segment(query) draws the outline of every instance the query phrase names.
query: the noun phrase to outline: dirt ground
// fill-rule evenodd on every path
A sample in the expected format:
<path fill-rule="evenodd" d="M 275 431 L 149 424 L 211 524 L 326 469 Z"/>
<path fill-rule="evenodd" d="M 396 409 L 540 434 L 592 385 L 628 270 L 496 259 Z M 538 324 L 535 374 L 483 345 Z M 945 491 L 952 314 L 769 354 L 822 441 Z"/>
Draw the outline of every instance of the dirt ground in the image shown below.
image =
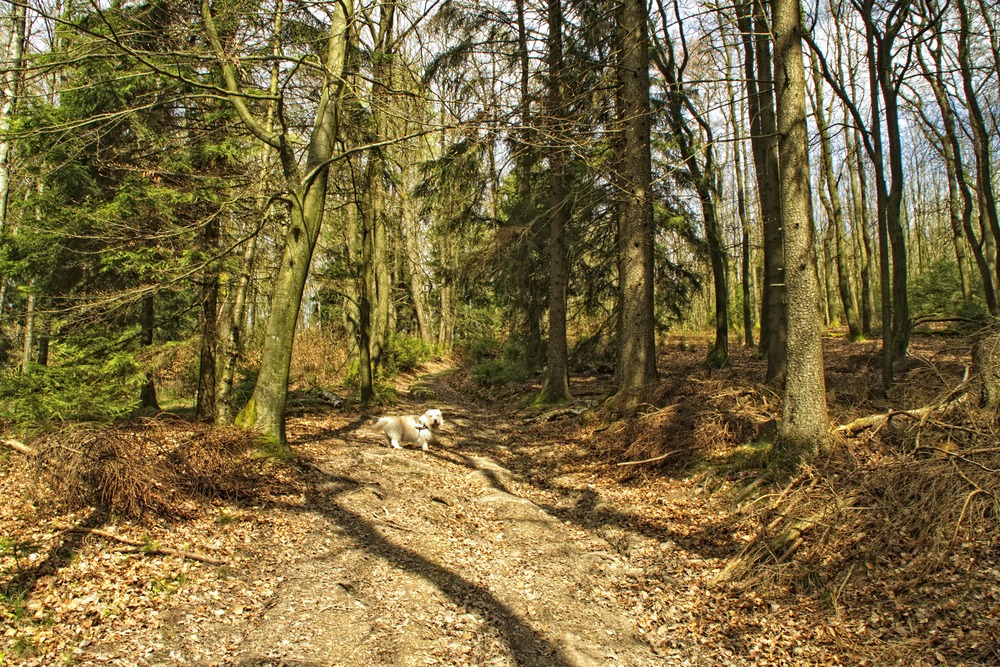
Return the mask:
<path fill-rule="evenodd" d="M 735 593 L 713 581 L 751 538 L 730 520 L 732 507 L 722 494 L 707 493 L 704 475 L 682 466 L 671 474 L 622 476 L 622 468 L 600 458 L 607 425 L 582 409 L 595 404 L 607 388 L 599 378 L 574 378 L 575 410 L 541 415 L 516 407 L 512 396 L 477 394 L 446 371 L 438 372 L 404 380 L 393 413 L 418 413 L 427 407 L 440 407 L 447 422 L 439 441 L 425 453 L 414 447 L 394 451 L 369 427 L 375 415 L 313 405 L 296 409 L 287 426 L 296 460 L 260 462 L 266 489 L 258 494 L 188 506 L 186 520 L 124 520 L 87 514 L 51 514 L 28 493 L 27 466 L 19 455 L 4 451 L 0 536 L 18 536 L 3 543 L 3 582 L 28 594 L 5 597 L 0 635 L 0 665 L 235 665 L 263 667 L 422 665 L 559 667 L 713 665 L 817 665 L 862 664 L 850 645 L 864 642 L 867 625 L 841 619 L 837 603 L 805 595 L 780 598 Z M 131 545 L 94 533 L 66 531 L 70 525 L 94 527 L 143 544 Z M 222 561 L 221 565 L 159 552 L 165 546 Z"/>

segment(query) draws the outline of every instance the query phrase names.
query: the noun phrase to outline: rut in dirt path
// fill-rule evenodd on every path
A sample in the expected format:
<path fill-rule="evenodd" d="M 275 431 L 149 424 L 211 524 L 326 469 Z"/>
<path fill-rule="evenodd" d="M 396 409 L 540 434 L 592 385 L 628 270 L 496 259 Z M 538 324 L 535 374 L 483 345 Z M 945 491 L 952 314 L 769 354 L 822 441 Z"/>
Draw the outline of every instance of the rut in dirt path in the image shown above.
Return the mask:
<path fill-rule="evenodd" d="M 447 420 L 443 438 L 427 454 L 412 448 L 399 451 L 386 448 L 379 436 L 358 420 L 332 430 L 333 437 L 309 444 L 314 482 L 301 511 L 310 515 L 317 545 L 293 563 L 259 625 L 245 635 L 235 662 L 244 665 L 440 665 L 557 667 L 644 666 L 665 664 L 638 632 L 630 609 L 622 608 L 614 593 L 631 575 L 625 559 L 599 534 L 556 518 L 531 501 L 511 491 L 516 476 L 485 453 L 491 448 L 503 448 L 517 422 L 451 401 L 416 403 L 410 398 L 395 413 L 440 406 Z"/>

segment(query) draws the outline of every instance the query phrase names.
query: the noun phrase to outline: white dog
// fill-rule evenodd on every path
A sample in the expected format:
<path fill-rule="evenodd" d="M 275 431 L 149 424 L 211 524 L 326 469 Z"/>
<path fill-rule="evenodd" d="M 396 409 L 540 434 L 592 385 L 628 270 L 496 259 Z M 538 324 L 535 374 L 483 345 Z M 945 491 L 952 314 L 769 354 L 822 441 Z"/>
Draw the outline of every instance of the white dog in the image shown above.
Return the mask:
<path fill-rule="evenodd" d="M 416 442 L 421 444 L 423 451 L 428 451 L 428 443 L 434 440 L 437 432 L 443 425 L 443 418 L 440 409 L 429 409 L 423 415 L 389 416 L 382 417 L 373 425 L 374 429 L 383 431 L 387 444 L 396 449 L 402 449 L 400 442 Z"/>

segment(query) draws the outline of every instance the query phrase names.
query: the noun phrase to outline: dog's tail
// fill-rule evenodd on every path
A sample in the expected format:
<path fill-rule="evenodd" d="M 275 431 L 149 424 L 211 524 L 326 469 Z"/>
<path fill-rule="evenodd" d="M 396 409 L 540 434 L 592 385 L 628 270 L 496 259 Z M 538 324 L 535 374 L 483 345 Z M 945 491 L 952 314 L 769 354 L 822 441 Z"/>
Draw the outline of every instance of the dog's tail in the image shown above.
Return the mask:
<path fill-rule="evenodd" d="M 387 426 L 390 421 L 388 417 L 382 417 L 376 421 L 371 427 L 374 430 L 383 430 Z"/>

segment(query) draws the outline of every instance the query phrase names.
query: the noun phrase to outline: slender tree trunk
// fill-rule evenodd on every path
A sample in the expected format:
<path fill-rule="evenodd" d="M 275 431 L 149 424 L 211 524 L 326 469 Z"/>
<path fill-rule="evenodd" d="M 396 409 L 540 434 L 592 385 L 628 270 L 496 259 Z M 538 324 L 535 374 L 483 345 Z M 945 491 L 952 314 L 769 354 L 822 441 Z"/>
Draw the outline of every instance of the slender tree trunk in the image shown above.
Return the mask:
<path fill-rule="evenodd" d="M 440 298 L 440 314 L 438 338 L 438 346 L 441 350 L 446 352 L 451 350 L 453 346 L 457 309 L 457 297 L 454 281 L 458 269 L 457 262 L 457 250 L 454 238 L 446 234 L 440 245 L 443 279 L 439 292 Z"/>
<path fill-rule="evenodd" d="M 812 51 L 812 72 L 816 98 L 815 115 L 820 141 L 821 168 L 827 191 L 830 210 L 829 224 L 832 228 L 836 253 L 837 282 L 840 299 L 848 326 L 850 340 L 855 341 L 860 340 L 862 336 L 847 260 L 848 256 L 847 245 L 845 239 L 843 210 L 833 162 L 833 155 L 823 100 L 823 82 L 816 54 Z"/>
<path fill-rule="evenodd" d="M 761 298 L 761 316 L 760 349 L 766 352 L 768 361 L 766 375 L 768 381 L 780 387 L 784 382 L 787 365 L 785 356 L 787 339 L 785 312 L 786 305 L 785 286 L 785 265 L 780 213 L 781 200 L 779 196 L 777 142 L 775 118 L 773 76 L 771 67 L 770 30 L 765 11 L 766 1 L 743 2 L 738 8 L 738 19 L 744 46 L 744 58 L 752 152 L 754 156 L 763 228 L 764 252 L 764 276 Z"/>
<path fill-rule="evenodd" d="M 549 136 L 557 143 L 549 155 L 549 299 L 548 307 L 549 327 L 546 380 L 539 400 L 547 404 L 570 400 L 567 337 L 567 315 L 568 253 L 566 233 L 569 211 L 566 190 L 565 168 L 566 154 L 563 145 L 566 130 L 562 88 L 563 82 L 563 47 L 562 40 L 563 20 L 561 0 L 548 0 L 548 102 Z"/>
<path fill-rule="evenodd" d="M 691 103 L 680 69 L 675 61 L 672 41 L 664 26 L 664 43 L 658 43 L 652 57 L 666 83 L 667 91 L 665 107 L 667 120 L 693 186 L 698 195 L 705 227 L 706 243 L 709 253 L 713 276 L 716 334 L 714 344 L 707 357 L 706 366 L 720 368 L 729 364 L 728 343 L 729 324 L 728 311 L 728 257 L 724 247 L 722 227 L 718 219 L 717 204 L 719 197 L 717 173 L 714 157 L 714 142 L 710 124 Z M 693 122 L 685 118 L 685 111 L 693 117 Z M 700 139 L 700 133 L 706 134 L 704 144 Z M 704 166 L 699 160 L 704 159 Z"/>
<path fill-rule="evenodd" d="M 956 240 L 965 237 L 972 252 L 983 286 L 984 299 L 990 313 L 995 316 L 1000 310 L 995 290 L 993 273 L 983 249 L 983 243 L 979 240 L 972 223 L 975 204 L 974 196 L 968 183 L 955 115 L 948 97 L 945 76 L 942 36 L 938 35 L 938 45 L 931 51 L 934 62 L 934 70 L 924 66 L 925 77 L 930 84 L 941 115 L 942 125 L 941 148 L 949 174 L 949 210 L 954 234 L 958 247 L 965 247 Z"/>
<path fill-rule="evenodd" d="M 980 215 L 991 235 L 994 247 L 1000 245 L 1000 220 L 994 187 L 992 168 L 994 157 L 991 138 L 996 129 L 991 132 L 988 128 L 979 100 L 974 79 L 971 51 L 971 20 L 965 0 L 959 0 L 957 4 L 960 18 L 960 28 L 958 46 L 958 56 L 963 87 L 972 131 L 976 160 L 977 189 L 981 206 Z M 1000 261 L 995 260 L 993 268 L 996 276 L 995 286 L 1000 287 Z M 984 239 L 988 236 L 984 230 Z"/>
<path fill-rule="evenodd" d="M 257 245 L 257 237 L 255 233 L 246 243 L 240 265 L 240 274 L 233 297 L 226 331 L 221 374 L 216 403 L 216 423 L 225 425 L 232 423 L 234 413 L 232 404 L 233 392 L 235 388 L 236 369 L 243 350 L 243 334 L 247 312 L 246 308 Z M 261 216 L 266 214 L 261 211 Z"/>
<path fill-rule="evenodd" d="M 422 260 L 419 250 L 419 228 L 415 208 L 415 204 L 410 194 L 408 187 L 404 186 L 400 194 L 401 198 L 402 224 L 401 228 L 403 240 L 406 272 L 408 276 L 408 282 L 420 339 L 425 343 L 430 344 L 432 340 L 424 294 L 424 283 L 422 279 Z M 412 168 L 408 161 L 404 167 L 404 183 L 408 184 L 413 182 Z"/>
<path fill-rule="evenodd" d="M 10 175 L 11 143 L 8 139 L 8 131 L 15 111 L 23 77 L 22 62 L 26 31 L 26 11 L 27 3 L 21 2 L 5 3 L 5 14 L 1 16 L 2 26 L 0 33 L 7 37 L 3 55 L 3 66 L 0 72 L 0 238 L 8 231 L 8 204 L 10 193 Z M 7 277 L 0 274 L 0 319 L 2 319 L 7 285 Z"/>
<path fill-rule="evenodd" d="M 24 375 L 30 372 L 32 360 L 32 354 L 34 347 L 35 321 L 35 304 L 36 298 L 34 284 L 34 280 L 32 280 L 28 290 L 26 305 L 23 333 L 21 371 Z"/>
<path fill-rule="evenodd" d="M 822 248 L 823 260 L 821 269 L 823 285 L 822 286 L 825 321 L 829 327 L 839 322 L 839 312 L 835 298 L 836 291 L 834 277 L 834 227 L 832 217 L 832 207 L 827 193 L 822 190 L 822 185 L 820 185 L 820 200 L 827 212 L 827 225 L 821 240 L 817 239 Z"/>
<path fill-rule="evenodd" d="M 882 389 L 887 392 L 893 385 L 893 307 L 888 222 L 889 195 L 885 175 L 884 157 L 882 139 L 882 116 L 879 85 L 880 71 L 876 48 L 876 34 L 873 15 L 873 0 L 866 0 L 859 9 L 865 24 L 866 32 L 865 36 L 869 78 L 869 91 L 871 103 L 870 126 L 871 146 L 869 154 L 874 170 L 876 189 L 876 207 L 878 238 L 880 278 L 882 353 Z"/>
<path fill-rule="evenodd" d="M 619 123 L 623 126 L 624 148 L 621 163 L 622 201 L 618 219 L 620 320 L 618 369 L 619 393 L 630 403 L 633 399 L 628 396 L 656 379 L 653 285 L 653 222 L 652 217 L 648 27 L 648 10 L 645 0 L 623 0 L 618 18 L 619 48 L 617 71 L 622 106 L 619 110 Z"/>
<path fill-rule="evenodd" d="M 801 43 L 801 6 L 799 0 L 774 0 L 775 70 L 777 74 L 777 126 L 779 141 L 782 224 L 787 263 L 788 370 L 785 385 L 783 418 L 776 448 L 779 456 L 796 459 L 816 455 L 826 439 L 828 427 L 821 336 L 817 308 L 819 289 L 815 276 L 816 261 L 811 203 L 805 95 L 805 76 Z"/>
<path fill-rule="evenodd" d="M 217 424 L 226 425 L 233 423 L 235 413 L 234 396 L 236 385 L 236 370 L 243 352 L 245 327 L 249 330 L 248 322 L 252 320 L 252 308 L 249 319 L 247 307 L 256 256 L 260 230 L 256 229 L 246 241 L 239 267 L 239 278 L 232 293 L 232 301 L 225 327 L 222 349 L 222 366 L 217 390 L 215 418 Z M 273 61 L 270 72 L 269 93 L 273 98 L 277 98 L 280 82 L 280 55 L 282 48 L 282 32 L 284 5 L 283 0 L 276 0 L 272 20 L 273 29 L 270 46 Z M 265 142 L 261 146 L 259 161 L 262 174 L 258 187 L 258 195 L 264 195 L 277 154 L 274 148 Z M 276 104 L 272 100 L 267 106 L 264 129 L 268 135 L 274 131 Z M 270 213 L 270 208 L 266 205 L 257 210 L 255 219 L 266 220 Z"/>
<path fill-rule="evenodd" d="M 892 253 L 892 297 L 893 301 L 892 344 L 892 353 L 896 359 L 908 355 L 911 327 L 908 300 L 908 260 L 902 210 L 904 187 L 904 172 L 902 156 L 902 145 L 898 115 L 898 94 L 892 60 L 893 41 L 884 39 L 878 50 L 879 81 L 885 106 L 886 134 L 889 146 L 889 162 L 891 182 L 887 201 L 886 222 Z"/>
<path fill-rule="evenodd" d="M 356 286 L 358 314 L 357 322 L 360 402 L 365 406 L 375 398 L 374 363 L 372 356 L 372 314 L 373 310 L 372 299 L 374 290 L 370 287 L 373 281 L 372 270 L 373 243 L 370 237 L 373 232 L 370 225 L 361 222 L 361 263 L 358 269 L 359 280 Z M 363 221 L 365 216 L 362 212 L 358 210 L 358 217 Z"/>
<path fill-rule="evenodd" d="M 544 216 L 534 216 L 534 208 L 532 184 L 535 179 L 533 172 L 538 156 L 534 127 L 535 123 L 532 112 L 531 74 L 524 0 L 516 0 L 519 78 L 518 114 L 520 126 L 515 135 L 517 146 L 515 165 L 518 188 L 518 205 L 521 212 L 520 223 L 526 228 L 518 243 L 524 256 L 540 256 L 543 231 L 539 223 L 544 221 Z M 524 340 L 524 365 L 531 370 L 540 369 L 545 362 L 547 353 L 541 330 L 540 322 L 545 305 L 531 270 L 519 272 L 515 284 L 515 297 L 512 307 L 523 311 L 523 327 L 514 334 Z M 519 318 L 512 318 L 512 322 L 519 322 Z"/>
<path fill-rule="evenodd" d="M 38 348 L 36 357 L 38 366 L 43 367 L 47 366 L 49 355 L 49 349 L 50 337 L 47 329 L 43 328 L 38 337 Z"/>
<path fill-rule="evenodd" d="M 728 283 L 727 279 L 728 265 L 727 257 L 723 243 L 721 225 L 719 224 L 713 189 L 703 188 L 699 195 L 706 227 L 707 243 L 711 260 L 713 275 L 716 332 L 714 344 L 705 363 L 711 368 L 720 368 L 729 365 L 728 342 L 729 327 L 728 322 Z M 702 178 L 711 178 L 710 174 L 705 174 Z"/>
<path fill-rule="evenodd" d="M 154 294 L 148 294 L 142 297 L 140 308 L 140 347 L 144 348 L 152 345 L 155 325 L 154 312 Z M 154 379 L 151 373 L 147 373 L 145 383 L 140 392 L 140 400 L 142 408 L 160 411 Z"/>
<path fill-rule="evenodd" d="M 741 232 L 741 252 L 744 343 L 747 348 L 754 348 L 754 320 L 753 297 L 753 268 L 751 254 L 751 225 L 746 205 L 746 198 L 743 177 L 744 166 L 749 166 L 742 157 L 739 147 L 742 140 L 738 135 L 735 140 L 734 161 L 737 165 L 736 171 L 737 185 L 737 206 Z"/>
<path fill-rule="evenodd" d="M 725 82 L 733 135 L 733 159 L 736 189 L 736 206 L 740 227 L 742 310 L 744 341 L 745 347 L 750 348 L 754 347 L 754 325 L 752 295 L 751 226 L 747 209 L 744 176 L 746 165 L 743 152 L 743 126 L 739 115 L 735 91 L 731 81 L 727 78 Z M 723 35 L 727 66 L 731 65 L 730 44 L 725 43 L 725 31 Z"/>
<path fill-rule="evenodd" d="M 219 273 L 217 262 L 213 262 L 206 268 L 201 289 L 201 335 L 199 355 L 199 376 L 196 397 L 195 415 L 198 420 L 214 421 L 217 414 L 217 364 L 216 353 L 219 339 L 218 319 Z M 205 253 L 213 253 L 218 250 L 219 232 L 217 216 L 211 216 L 203 233 L 203 249 Z"/>
<path fill-rule="evenodd" d="M 290 217 L 278 272 L 275 277 L 257 382 L 252 396 L 235 421 L 237 425 L 254 427 L 278 448 L 287 447 L 284 424 L 284 415 L 292 350 L 304 286 L 324 215 L 329 165 L 339 127 L 339 109 L 349 30 L 348 22 L 354 18 L 353 7 L 346 2 L 336 4 L 328 35 L 324 69 L 330 74 L 322 89 L 306 152 L 304 176 L 298 167 L 297 153 L 288 142 L 282 141 L 267 132 L 254 120 L 240 95 L 234 68 L 225 58 L 224 50 L 215 31 L 207 0 L 203 0 L 203 16 L 213 47 L 220 58 L 229 99 L 245 124 L 261 139 L 277 149 L 291 196 L 289 200 Z"/>
<path fill-rule="evenodd" d="M 866 337 L 871 337 L 874 317 L 874 301 L 872 291 L 871 267 L 873 260 L 873 252 L 871 238 L 871 222 L 867 200 L 868 192 L 864 161 L 858 143 L 853 139 L 856 131 L 847 130 L 845 134 L 846 150 L 846 161 L 850 177 L 853 203 L 853 220 L 855 230 L 859 230 L 863 246 L 861 256 L 860 276 L 862 304 L 861 321 L 862 334 Z"/>

